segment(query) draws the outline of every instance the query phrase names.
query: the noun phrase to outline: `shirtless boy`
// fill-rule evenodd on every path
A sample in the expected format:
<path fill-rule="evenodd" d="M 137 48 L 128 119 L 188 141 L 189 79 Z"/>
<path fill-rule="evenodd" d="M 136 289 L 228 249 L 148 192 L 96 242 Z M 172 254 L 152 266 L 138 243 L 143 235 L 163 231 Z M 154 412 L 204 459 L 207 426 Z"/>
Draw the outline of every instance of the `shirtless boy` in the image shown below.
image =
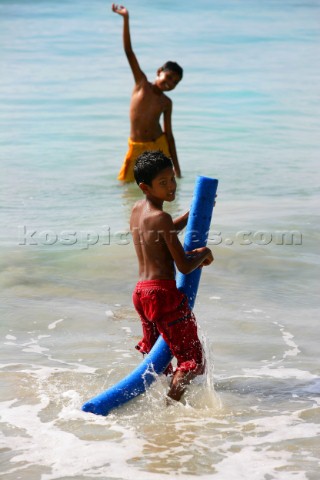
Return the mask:
<path fill-rule="evenodd" d="M 168 395 L 168 404 L 172 399 L 179 401 L 186 387 L 195 376 L 203 373 L 205 361 L 202 347 L 197 334 L 196 320 L 188 304 L 187 297 L 176 287 L 174 263 L 179 271 L 186 275 L 197 268 L 211 264 L 213 260 L 211 250 L 205 246 L 186 253 L 178 237 L 178 233 L 186 226 L 189 212 L 174 220 L 169 214 L 163 211 L 163 202 L 171 202 L 175 199 L 176 185 L 175 174 L 171 160 L 160 151 L 144 152 L 138 159 L 134 168 L 135 180 L 146 197 L 134 205 L 131 215 L 130 228 L 132 234 L 139 265 L 139 280 L 133 293 L 133 302 L 142 322 L 143 337 L 136 348 L 144 354 L 149 352 L 160 334 L 168 344 L 172 353 L 177 358 L 177 368 L 173 375 Z"/>
<path fill-rule="evenodd" d="M 118 176 L 118 179 L 125 182 L 134 182 L 134 177 L 133 170 L 135 162 L 138 156 L 145 151 L 154 151 L 161 150 L 172 159 L 176 176 L 181 178 L 181 172 L 178 160 L 171 122 L 172 112 L 172 102 L 170 98 L 166 96 L 164 92 L 173 90 L 181 80 L 183 75 L 183 70 L 176 62 L 168 62 L 158 69 L 156 78 L 153 83 L 149 82 L 146 76 L 140 67 L 135 54 L 132 49 L 131 42 L 129 24 L 129 11 L 124 7 L 112 3 L 112 10 L 123 17 L 123 42 L 124 50 L 134 77 L 135 84 L 132 95 L 130 109 L 130 125 L 131 123 L 130 136 L 128 143 L 129 147 L 121 169 Z M 160 124 L 160 118 L 163 114 L 163 130 Z"/>

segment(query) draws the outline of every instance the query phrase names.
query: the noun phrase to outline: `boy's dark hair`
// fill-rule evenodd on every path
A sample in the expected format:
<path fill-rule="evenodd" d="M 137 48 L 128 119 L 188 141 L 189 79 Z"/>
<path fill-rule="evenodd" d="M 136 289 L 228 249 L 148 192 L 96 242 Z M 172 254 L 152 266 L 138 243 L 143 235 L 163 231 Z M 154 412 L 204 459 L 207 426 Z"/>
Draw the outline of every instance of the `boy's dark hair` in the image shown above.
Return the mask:
<path fill-rule="evenodd" d="M 181 80 L 183 76 L 183 69 L 176 62 L 170 61 L 167 62 L 160 68 L 164 71 L 171 71 L 177 73 L 180 77 Z"/>
<path fill-rule="evenodd" d="M 135 164 L 134 169 L 134 175 L 136 182 L 138 185 L 142 182 L 150 186 L 151 186 L 153 179 L 163 170 L 169 167 L 173 168 L 173 164 L 170 158 L 167 157 L 163 152 L 159 150 L 160 151 L 146 151 L 139 156 Z"/>

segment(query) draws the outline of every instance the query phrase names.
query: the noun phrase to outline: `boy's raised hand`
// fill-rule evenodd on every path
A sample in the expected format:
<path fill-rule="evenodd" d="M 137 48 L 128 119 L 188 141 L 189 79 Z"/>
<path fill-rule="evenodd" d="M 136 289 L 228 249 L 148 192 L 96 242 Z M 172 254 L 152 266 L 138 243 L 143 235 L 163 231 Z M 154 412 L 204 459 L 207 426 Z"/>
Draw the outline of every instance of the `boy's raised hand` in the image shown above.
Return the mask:
<path fill-rule="evenodd" d="M 128 15 L 128 11 L 124 6 L 115 4 L 112 4 L 112 11 L 122 16 L 126 16 Z"/>

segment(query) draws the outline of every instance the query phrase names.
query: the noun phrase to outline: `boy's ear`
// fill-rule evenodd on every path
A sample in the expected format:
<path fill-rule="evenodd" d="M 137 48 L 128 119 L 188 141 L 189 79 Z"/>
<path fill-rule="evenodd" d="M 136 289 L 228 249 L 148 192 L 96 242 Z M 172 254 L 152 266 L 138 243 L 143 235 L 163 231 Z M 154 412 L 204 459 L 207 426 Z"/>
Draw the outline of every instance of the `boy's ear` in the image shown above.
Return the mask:
<path fill-rule="evenodd" d="M 146 194 L 149 192 L 149 187 L 150 189 L 149 185 L 145 184 L 147 183 L 141 182 L 139 183 L 139 187 L 145 195 Z"/>
<path fill-rule="evenodd" d="M 161 68 L 160 66 L 157 71 L 157 72 L 158 77 L 163 70 L 162 66 Z"/>

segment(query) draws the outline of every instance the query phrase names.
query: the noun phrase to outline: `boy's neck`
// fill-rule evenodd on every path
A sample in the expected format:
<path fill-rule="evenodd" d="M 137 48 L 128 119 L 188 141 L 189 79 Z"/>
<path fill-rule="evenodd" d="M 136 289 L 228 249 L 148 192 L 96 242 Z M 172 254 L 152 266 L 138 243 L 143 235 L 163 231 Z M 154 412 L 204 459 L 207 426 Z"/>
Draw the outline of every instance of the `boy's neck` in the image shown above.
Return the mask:
<path fill-rule="evenodd" d="M 157 86 L 156 82 L 153 82 L 152 85 L 153 92 L 157 95 L 161 96 L 159 95 L 163 94 L 163 91 Z"/>
<path fill-rule="evenodd" d="M 151 195 L 147 194 L 145 199 L 146 203 L 150 204 L 151 207 L 162 211 L 163 209 L 163 205 L 164 201 L 157 198 Z"/>

